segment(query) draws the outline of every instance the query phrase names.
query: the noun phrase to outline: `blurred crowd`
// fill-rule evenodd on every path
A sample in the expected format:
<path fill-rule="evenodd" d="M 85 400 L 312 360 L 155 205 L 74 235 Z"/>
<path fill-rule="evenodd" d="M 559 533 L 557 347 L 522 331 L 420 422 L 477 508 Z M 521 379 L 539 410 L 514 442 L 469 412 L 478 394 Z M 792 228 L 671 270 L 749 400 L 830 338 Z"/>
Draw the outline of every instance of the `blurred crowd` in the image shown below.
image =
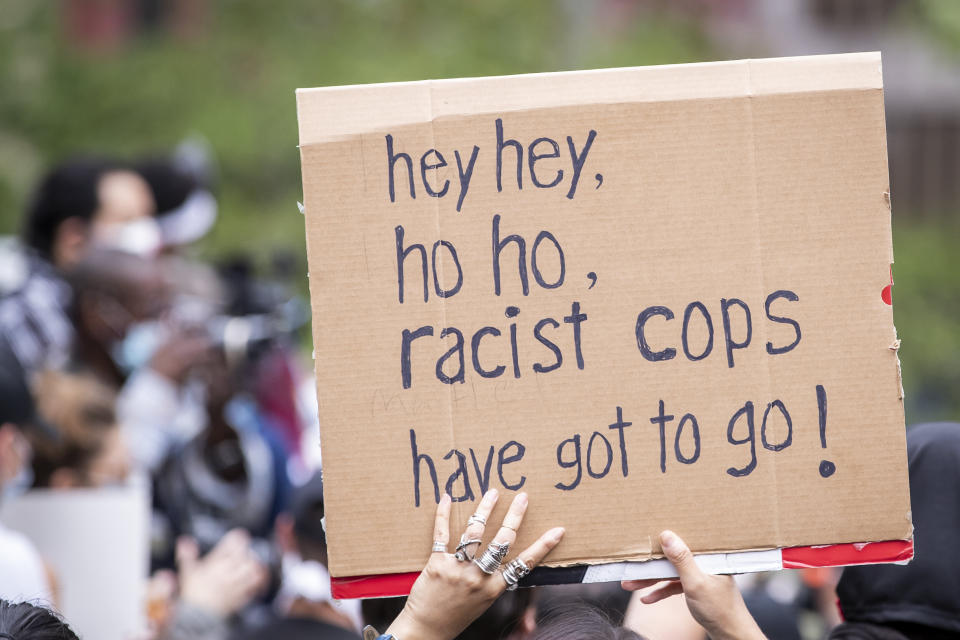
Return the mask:
<path fill-rule="evenodd" d="M 313 394 L 297 349 L 298 333 L 309 317 L 305 302 L 290 291 L 291 258 L 277 255 L 268 278 L 256 278 L 253 257 L 239 255 L 214 266 L 192 258 L 190 247 L 211 229 L 218 211 L 202 165 L 174 155 L 127 162 L 101 157 L 75 157 L 53 168 L 37 186 L 23 218 L 21 238 L 5 238 L 0 249 L 0 425 L 0 482 L 5 502 L 26 491 L 108 488 L 139 482 L 148 486 L 152 511 L 149 523 L 150 581 L 145 606 L 154 631 L 174 637 L 227 637 L 234 613 L 252 618 L 274 599 L 291 600 L 290 591 L 278 588 L 282 572 L 298 575 L 306 590 L 326 584 L 325 575 L 312 573 L 317 557 L 295 554 L 293 516 L 300 507 L 297 529 L 303 548 L 323 547 L 323 532 L 312 499 L 319 503 L 320 490 L 307 482 L 316 468 L 314 416 L 302 407 L 301 396 Z M 58 602 L 57 574 L 25 540 L 6 529 L 0 537 L 0 592 L 5 597 Z M 293 485 L 302 487 L 300 504 L 293 498 Z M 360 620 L 341 613 L 352 627 Z"/>
<path fill-rule="evenodd" d="M 313 382 L 297 343 L 310 318 L 308 308 L 291 283 L 294 259 L 277 255 L 266 277 L 258 272 L 251 257 L 236 257 L 213 266 L 197 259 L 191 247 L 209 231 L 217 218 L 217 205 L 204 164 L 177 154 L 131 162 L 91 157 L 73 158 L 53 168 L 38 184 L 23 218 L 21 237 L 5 239 L 0 247 L 0 487 L 3 504 L 41 490 L 65 496 L 132 485 L 147 487 L 151 512 L 144 546 L 150 554 L 142 607 L 144 638 L 191 639 L 266 638 L 358 638 L 363 623 L 385 628 L 403 606 L 402 600 L 335 601 L 330 593 Z M 597 616 L 654 638 L 702 638 L 706 636 L 677 597 L 645 608 L 618 584 L 551 586 L 506 592 L 460 638 L 527 638 L 547 617 L 575 613 L 581 625 Z M 837 569 L 814 569 L 743 577 L 739 583 L 751 612 L 769 638 L 819 638 L 840 621 L 836 600 Z M 62 597 L 59 571 L 26 535 L 0 524 L 0 600 L 29 600 L 57 607 Z M 945 522 L 939 530 L 955 533 L 957 523 Z M 111 577 L 89 576 L 92 587 Z"/>

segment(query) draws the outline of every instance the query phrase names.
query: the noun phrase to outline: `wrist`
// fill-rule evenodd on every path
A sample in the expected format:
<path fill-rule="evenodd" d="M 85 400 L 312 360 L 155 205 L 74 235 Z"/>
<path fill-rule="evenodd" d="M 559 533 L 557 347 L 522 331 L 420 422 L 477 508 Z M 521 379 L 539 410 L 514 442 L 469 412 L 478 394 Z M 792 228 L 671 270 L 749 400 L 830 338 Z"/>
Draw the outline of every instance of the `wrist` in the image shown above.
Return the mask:
<path fill-rule="evenodd" d="M 228 618 L 231 612 L 220 602 L 203 594 L 197 594 L 180 592 L 179 601 L 180 603 L 194 610 L 204 611 L 210 615 L 220 618 Z"/>
<path fill-rule="evenodd" d="M 715 629 L 708 629 L 709 636 L 714 640 L 767 640 L 766 636 L 762 632 L 753 617 L 744 609 L 741 615 L 735 615 L 730 619 L 720 625 Z"/>
<path fill-rule="evenodd" d="M 426 626 L 418 620 L 409 610 L 406 605 L 397 617 L 386 630 L 384 634 L 393 635 L 395 640 L 451 640 L 451 639 Z"/>

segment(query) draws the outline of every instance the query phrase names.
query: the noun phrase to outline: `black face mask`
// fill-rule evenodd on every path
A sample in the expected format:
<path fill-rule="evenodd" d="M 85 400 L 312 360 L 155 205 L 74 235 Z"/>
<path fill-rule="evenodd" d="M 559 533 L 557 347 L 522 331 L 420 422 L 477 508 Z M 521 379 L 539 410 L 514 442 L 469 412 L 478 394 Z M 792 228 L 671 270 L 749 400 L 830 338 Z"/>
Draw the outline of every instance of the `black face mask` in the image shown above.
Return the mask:
<path fill-rule="evenodd" d="M 911 428 L 907 434 L 911 499 L 914 528 L 915 557 L 908 566 L 884 565 L 853 567 L 845 569 L 837 589 L 841 608 L 848 623 L 869 623 L 899 630 L 908 637 L 937 638 L 937 629 L 960 634 L 960 551 L 956 548 L 960 537 L 960 423 L 928 423 Z"/>

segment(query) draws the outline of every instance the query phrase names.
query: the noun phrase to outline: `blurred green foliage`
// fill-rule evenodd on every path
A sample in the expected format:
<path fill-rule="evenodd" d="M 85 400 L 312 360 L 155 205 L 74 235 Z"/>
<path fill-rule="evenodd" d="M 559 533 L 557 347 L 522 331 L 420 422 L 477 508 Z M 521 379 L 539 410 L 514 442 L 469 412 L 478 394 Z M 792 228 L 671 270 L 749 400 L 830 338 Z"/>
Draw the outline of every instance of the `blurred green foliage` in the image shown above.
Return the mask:
<path fill-rule="evenodd" d="M 955 50 L 960 50 L 960 3 L 955 0 L 918 0 L 914 8 L 921 24 L 930 30 L 945 45 Z"/>
<path fill-rule="evenodd" d="M 901 341 L 900 354 L 908 422 L 951 419 L 960 420 L 960 270 L 957 263 L 957 240 L 960 236 L 960 228 L 953 222 L 944 227 L 915 225 L 895 212 L 894 233 L 893 305 L 895 322 Z"/>
<path fill-rule="evenodd" d="M 576 13 L 551 0 L 528 1 L 488 0 L 465 3 L 295 0 L 280 2 L 253 0 L 211 0 L 208 23 L 199 36 L 183 40 L 161 30 L 141 35 L 121 50 L 108 54 L 76 51 L 63 38 L 59 4 L 10 0 L 21 21 L 0 36 L 0 229 L 0 233 L 15 230 L 25 197 L 39 171 L 58 158 L 82 150 L 130 155 L 169 148 L 189 134 L 198 134 L 210 142 L 219 163 L 222 218 L 203 248 L 216 256 L 239 247 L 264 251 L 275 245 L 302 246 L 302 223 L 295 205 L 300 193 L 294 89 L 300 87 L 561 70 L 568 68 L 695 61 L 710 58 L 704 40 L 693 26 L 664 16 L 623 29 L 611 24 L 613 34 L 597 33 L 576 23 Z"/>
<path fill-rule="evenodd" d="M 64 38 L 64 3 L 5 0 L 0 17 L 0 233 L 15 233 L 30 188 L 47 165 L 79 150 L 132 156 L 169 149 L 187 136 L 200 136 L 211 145 L 219 167 L 220 220 L 199 250 L 213 258 L 244 250 L 263 256 L 277 248 L 292 250 L 303 260 L 303 223 L 295 205 L 301 194 L 294 89 L 300 87 L 699 61 L 721 58 L 694 22 L 674 12 L 646 10 L 627 20 L 591 15 L 590 4 L 571 0 L 474 0 L 463 2 L 360 0 L 209 0 L 207 17 L 194 37 L 178 37 L 162 26 L 142 33 L 115 51 L 81 51 Z M 953 263 L 954 232 L 906 224 L 910 212 L 896 212 L 895 318 L 903 340 L 902 357 L 909 419 L 960 418 L 960 272 Z M 937 23 L 957 26 L 954 0 L 924 0 L 929 13 L 951 15 Z"/>

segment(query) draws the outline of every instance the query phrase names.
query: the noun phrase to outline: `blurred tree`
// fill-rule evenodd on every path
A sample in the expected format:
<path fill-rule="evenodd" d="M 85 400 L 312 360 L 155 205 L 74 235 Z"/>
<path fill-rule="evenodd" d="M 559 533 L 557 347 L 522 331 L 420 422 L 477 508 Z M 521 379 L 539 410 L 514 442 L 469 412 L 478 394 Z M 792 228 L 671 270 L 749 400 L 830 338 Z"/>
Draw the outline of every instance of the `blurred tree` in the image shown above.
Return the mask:
<path fill-rule="evenodd" d="M 519 3 L 497 0 L 464 3 L 290 0 L 280 3 L 239 0 L 211 1 L 201 15 L 206 27 L 181 38 L 182 28 L 157 28 L 158 2 L 151 2 L 142 29 L 124 42 L 116 23 L 130 24 L 129 2 L 111 2 L 121 17 L 113 21 L 99 14 L 85 21 L 82 39 L 75 37 L 78 7 L 98 7 L 105 3 L 34 3 L 29 0 L 9 0 L 14 9 L 0 24 L 0 142 L 0 232 L 13 232 L 32 182 L 46 164 L 79 149 L 131 154 L 168 149 L 185 136 L 198 134 L 210 141 L 222 170 L 220 196 L 227 223 L 218 225 L 206 248 L 217 253 L 234 246 L 300 243 L 301 221 L 294 213 L 300 186 L 293 88 L 298 87 L 459 76 L 516 73 L 606 65 L 689 61 L 709 57 L 705 42 L 693 26 L 663 15 L 636 21 L 630 26 L 570 24 L 575 16 L 560 3 L 544 0 Z M 572 56 L 567 47 L 570 32 L 588 33 L 587 55 Z M 96 46 L 96 35 L 102 33 L 110 46 Z"/>
<path fill-rule="evenodd" d="M 303 222 L 296 209 L 301 187 L 293 89 L 300 87 L 699 61 L 718 58 L 697 22 L 698 12 L 671 8 L 682 4 L 612 0 L 469 0 L 453 3 L 424 0 L 286 0 L 280 3 L 257 0 L 124 0 L 44 2 L 5 0 L 0 16 L 0 233 L 15 233 L 33 182 L 50 163 L 77 151 L 97 151 L 127 156 L 169 150 L 188 135 L 207 139 L 218 162 L 221 218 L 200 249 L 209 257 L 243 249 L 265 256 L 278 247 L 293 249 L 303 262 Z M 952 235 L 897 224 L 896 317 L 905 340 L 902 351 L 909 417 L 960 417 L 960 347 L 959 270 L 951 267 Z M 952 0 L 922 0 L 942 29 L 957 28 L 956 3 Z"/>
<path fill-rule="evenodd" d="M 960 4 L 954 0 L 919 0 L 916 4 L 916 11 L 920 18 L 945 45 L 955 51 L 960 51 Z"/>
<path fill-rule="evenodd" d="M 960 418 L 960 303 L 960 270 L 957 266 L 956 245 L 960 230 L 955 221 L 946 228 L 926 227 L 895 222 L 894 249 L 895 254 L 893 300 L 895 324 L 902 339 L 900 354 L 908 422 L 916 422 Z"/>

